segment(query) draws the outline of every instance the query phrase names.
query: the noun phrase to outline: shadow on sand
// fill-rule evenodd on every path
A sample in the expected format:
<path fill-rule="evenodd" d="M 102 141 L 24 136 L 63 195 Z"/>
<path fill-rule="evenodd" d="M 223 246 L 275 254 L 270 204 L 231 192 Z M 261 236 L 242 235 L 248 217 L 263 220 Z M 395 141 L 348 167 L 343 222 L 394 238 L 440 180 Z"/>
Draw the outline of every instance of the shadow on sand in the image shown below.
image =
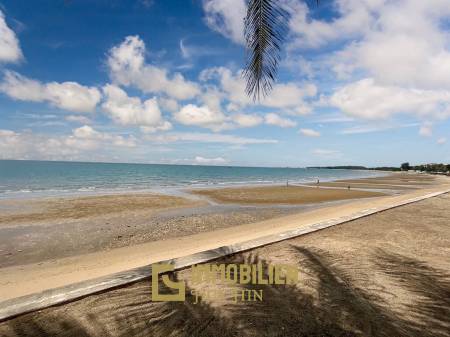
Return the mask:
<path fill-rule="evenodd" d="M 0 336 L 74 336 L 78 337 L 97 336 L 225 336 L 295 336 L 299 337 L 340 336 L 375 336 L 398 337 L 402 336 L 439 337 L 449 336 L 450 327 L 450 276 L 443 271 L 434 269 L 420 261 L 381 250 L 374 253 L 373 259 L 379 273 L 387 276 L 396 286 L 415 295 L 417 299 L 402 312 L 408 312 L 409 316 L 405 317 L 392 309 L 379 291 L 372 291 L 355 287 L 344 268 L 338 267 L 340 262 L 328 253 L 307 247 L 290 246 L 302 271 L 307 271 L 308 286 L 247 286 L 246 289 L 263 288 L 264 298 L 263 302 L 211 303 L 201 302 L 195 305 L 188 286 L 186 302 L 166 302 L 156 303 L 150 301 L 151 291 L 148 281 L 142 282 L 93 296 L 68 304 L 25 315 L 0 324 Z M 226 263 L 246 263 L 265 262 L 256 256 L 238 254 L 219 261 Z"/>

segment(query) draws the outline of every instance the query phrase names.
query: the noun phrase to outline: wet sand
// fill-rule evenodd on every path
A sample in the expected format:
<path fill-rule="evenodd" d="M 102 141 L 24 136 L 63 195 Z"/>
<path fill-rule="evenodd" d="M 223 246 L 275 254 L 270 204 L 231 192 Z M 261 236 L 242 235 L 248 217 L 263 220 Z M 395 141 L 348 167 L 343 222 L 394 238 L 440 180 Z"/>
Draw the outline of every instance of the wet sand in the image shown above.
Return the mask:
<path fill-rule="evenodd" d="M 188 295 L 185 302 L 151 302 L 151 288 L 148 280 L 62 305 L 27 314 L 0 324 L 0 335 L 9 337 L 18 336 L 203 336 L 281 336 L 285 337 L 334 336 L 447 337 L 450 329 L 450 194 L 440 196 L 397 208 L 307 235 L 263 247 L 222 259 L 216 263 L 254 263 L 259 261 L 296 264 L 300 270 L 300 282 L 294 286 L 238 286 L 242 289 L 262 289 L 263 302 L 235 302 L 231 300 L 212 299 L 195 304 L 193 296 Z M 190 281 L 190 270 L 186 269 L 171 276 L 187 282 L 187 293 L 204 288 L 204 284 L 194 285 Z M 231 285 L 219 284 L 208 287 L 223 289 Z"/>
<path fill-rule="evenodd" d="M 252 206 L 246 201 L 233 200 L 233 204 L 210 202 L 207 195 L 199 196 L 184 194 L 188 197 L 144 193 L 132 194 L 78 197 L 0 200 L 0 268 L 33 263 L 107 250 L 178 237 L 267 220 L 314 208 L 328 206 L 327 201 L 336 202 L 346 202 L 346 199 L 378 195 L 367 191 L 358 191 L 314 189 L 303 187 L 289 187 L 287 195 L 283 187 L 267 186 L 262 188 L 257 188 L 259 195 L 264 196 L 264 202 Z M 224 193 L 223 189 L 214 191 L 215 194 Z"/>
<path fill-rule="evenodd" d="M 158 210 L 182 207 L 192 207 L 202 203 L 179 197 L 156 194 L 127 194 L 125 195 L 114 195 L 94 196 L 71 198 L 51 198 L 31 200 L 23 200 L 7 201 L 3 202 L 3 211 L 0 215 L 0 226 L 13 223 L 37 223 L 52 220 L 79 219 L 93 217 L 97 217 L 120 213 Z M 14 210 L 8 210 L 8 203 Z"/>
<path fill-rule="evenodd" d="M 192 190 L 193 193 L 211 198 L 216 201 L 226 203 L 253 204 L 306 204 L 322 202 L 354 199 L 358 199 L 383 196 L 383 193 L 348 189 L 328 189 L 299 186 L 264 186 L 262 187 L 219 188 L 215 189 L 202 189 Z"/>

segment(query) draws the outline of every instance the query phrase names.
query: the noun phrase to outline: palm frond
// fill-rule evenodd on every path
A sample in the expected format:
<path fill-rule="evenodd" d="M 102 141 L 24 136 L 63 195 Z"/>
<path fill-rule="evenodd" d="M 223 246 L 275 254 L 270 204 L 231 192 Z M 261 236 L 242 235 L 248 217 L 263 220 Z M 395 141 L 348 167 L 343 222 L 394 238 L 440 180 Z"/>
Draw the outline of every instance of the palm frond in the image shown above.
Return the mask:
<path fill-rule="evenodd" d="M 277 0 L 250 0 L 248 4 L 247 14 L 245 20 L 245 36 L 247 51 L 247 60 L 243 75 L 247 82 L 246 89 L 246 93 L 255 100 L 260 99 L 261 94 L 265 97 L 271 89 L 276 77 L 277 70 L 280 57 L 281 48 L 284 38 L 286 30 L 287 14 Z"/>

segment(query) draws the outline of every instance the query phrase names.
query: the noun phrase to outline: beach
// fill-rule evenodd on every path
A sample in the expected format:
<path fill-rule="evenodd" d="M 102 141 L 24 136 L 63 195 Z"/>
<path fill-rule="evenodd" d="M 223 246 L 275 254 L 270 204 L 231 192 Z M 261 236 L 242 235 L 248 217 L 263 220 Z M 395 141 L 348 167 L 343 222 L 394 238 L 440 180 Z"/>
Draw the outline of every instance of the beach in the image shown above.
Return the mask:
<path fill-rule="evenodd" d="M 449 260 L 450 234 L 449 194 L 439 196 L 396 208 L 306 235 L 257 248 L 220 259 L 214 263 L 252 263 L 263 261 L 273 263 L 292 263 L 299 266 L 300 280 L 296 286 L 263 286 L 264 302 L 234 302 L 230 300 L 207 299 L 199 304 L 192 304 L 192 295 L 188 295 L 186 302 L 151 302 L 150 280 L 143 281 L 65 304 L 20 316 L 0 324 L 0 333 L 6 336 L 41 336 L 58 334 L 96 336 L 150 335 L 155 336 L 335 336 L 409 336 L 446 337 L 450 327 L 450 305 L 448 301 L 450 288 Z M 363 205 L 375 205 L 383 203 L 386 198 L 406 198 L 403 190 L 398 194 L 362 200 L 316 209 L 316 219 L 325 218 L 327 213 Z M 314 217 L 314 209 L 302 213 L 276 218 L 280 229 L 287 229 L 289 221 L 301 226 L 300 218 Z M 410 196 L 423 194 L 423 190 L 437 190 L 444 186 L 445 180 L 426 176 L 423 187 L 408 192 Z M 174 277 L 187 282 L 187 292 L 206 286 L 190 284 L 190 268 L 175 273 Z M 259 227 L 265 234 L 271 231 L 261 221 L 258 227 L 254 224 L 235 228 L 246 236 Z M 396 185 L 402 182 L 398 177 L 390 179 Z M 408 184 L 421 181 L 408 177 Z M 230 286 L 225 284 L 217 284 L 220 289 Z M 222 232 L 221 245 L 227 232 Z"/>
<path fill-rule="evenodd" d="M 0 267 L 37 263 L 50 259 L 67 257 L 155 241 L 185 236 L 208 231 L 261 221 L 327 205 L 367 197 L 377 197 L 384 194 L 377 192 L 358 190 L 315 188 L 304 186 L 288 186 L 271 185 L 267 186 L 245 186 L 237 188 L 181 189 L 177 195 L 168 195 L 155 192 L 61 197 L 26 198 L 0 200 L 0 254 L 3 258 L 0 262 Z M 257 194 L 258 200 L 254 199 Z"/>
<path fill-rule="evenodd" d="M 206 189 L 202 188 L 182 190 L 182 196 L 167 195 L 149 192 L 90 196 L 28 198 L 0 200 L 0 253 L 1 257 L 0 267 L 43 262 L 49 259 L 61 258 L 173 238 L 261 221 L 296 213 L 315 208 L 342 203 L 362 198 L 382 196 L 384 192 L 359 189 L 359 180 L 349 180 L 354 187 L 351 191 L 346 188 L 334 189 L 292 185 L 288 187 L 278 185 L 260 186 L 250 186 Z M 402 192 L 401 186 L 390 186 L 384 193 Z M 425 187 L 430 181 L 428 177 L 417 177 L 415 182 L 422 182 Z M 404 183 L 400 178 L 393 182 Z M 378 183 L 378 178 L 374 178 L 373 182 Z"/>
<path fill-rule="evenodd" d="M 145 265 L 162 260 L 182 256 L 200 251 L 297 228 L 312 222 L 318 222 L 370 208 L 377 205 L 383 205 L 446 188 L 447 178 L 413 174 L 395 174 L 389 177 L 365 179 L 363 184 L 372 184 L 368 189 L 357 187 L 361 180 L 347 180 L 345 188 L 321 186 L 248 186 L 240 188 L 185 189 L 185 197 L 145 193 L 137 194 L 59 198 L 48 198 L 33 200 L 14 200 L 2 201 L 3 206 L 0 228 L 1 272 L 0 281 L 0 292 L 2 299 L 8 299 Z M 372 188 L 380 182 L 390 189 Z M 15 280 L 20 280 L 19 286 Z"/>

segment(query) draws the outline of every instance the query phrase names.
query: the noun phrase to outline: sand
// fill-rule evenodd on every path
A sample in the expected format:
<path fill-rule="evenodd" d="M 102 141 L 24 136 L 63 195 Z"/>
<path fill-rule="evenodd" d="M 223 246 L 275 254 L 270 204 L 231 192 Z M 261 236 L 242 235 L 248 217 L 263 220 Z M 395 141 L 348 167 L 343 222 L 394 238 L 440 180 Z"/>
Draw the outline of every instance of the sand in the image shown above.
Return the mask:
<path fill-rule="evenodd" d="M 41 262 L 7 267 L 1 269 L 0 280 L 0 299 L 8 299 L 49 289 L 146 265 L 158 261 L 184 256 L 205 250 L 215 248 L 303 227 L 310 224 L 346 216 L 375 207 L 383 207 L 405 200 L 450 188 L 450 185 L 436 184 L 432 188 L 415 190 L 410 192 L 398 195 L 359 199 L 349 202 L 328 205 L 317 209 L 307 210 L 302 212 L 262 221 L 228 227 L 170 239 L 148 242 L 140 244 L 68 257 L 45 260 Z"/>
<path fill-rule="evenodd" d="M 289 188 L 289 194 L 273 194 L 278 187 L 270 186 L 259 190 L 265 201 L 250 207 L 247 201 L 241 204 L 234 203 L 208 202 L 204 196 L 188 195 L 184 192 L 184 197 L 148 193 L 79 197 L 0 200 L 0 268 L 34 263 L 125 247 L 156 241 L 184 236 L 261 221 L 291 214 L 314 208 L 324 207 L 331 203 L 346 202 L 347 198 L 377 195 L 366 191 L 312 190 L 297 187 Z M 283 205 L 285 197 L 289 199 L 287 203 Z M 267 204 L 273 201 L 273 205 Z"/>
<path fill-rule="evenodd" d="M 186 302 L 151 302 L 150 281 L 143 281 L 129 286 L 88 297 L 74 302 L 28 314 L 0 324 L 0 336 L 189 336 L 285 336 L 289 337 L 334 336 L 447 337 L 450 330 L 450 198 L 448 194 L 390 210 L 304 236 L 269 245 L 217 261 L 226 263 L 263 261 L 275 263 L 293 263 L 300 267 L 300 282 L 295 286 L 261 286 L 265 296 L 262 302 L 234 302 L 219 300 L 206 301 L 194 305 L 192 296 L 188 296 Z M 187 281 L 188 291 L 202 287 L 189 283 L 190 271 L 185 269 L 173 276 Z M 228 285 L 218 284 L 217 288 L 224 289 Z"/>
<path fill-rule="evenodd" d="M 377 192 L 363 191 L 359 190 L 337 189 L 327 189 L 310 187 L 296 186 L 264 186 L 262 187 L 250 187 L 228 188 L 204 189 L 192 190 L 193 193 L 211 198 L 219 202 L 228 203 L 251 204 L 303 204 L 332 201 L 378 197 L 385 194 Z"/>
<path fill-rule="evenodd" d="M 48 199 L 28 201 L 30 200 L 17 200 L 15 206 L 16 212 L 3 212 L 7 214 L 0 214 L 0 226 L 5 224 L 16 223 L 36 223 L 50 220 L 65 219 L 78 219 L 108 215 L 127 212 L 134 212 L 175 208 L 180 207 L 194 206 L 202 204 L 185 198 L 158 194 L 128 194 L 122 195 L 88 196 L 88 197 Z"/>

